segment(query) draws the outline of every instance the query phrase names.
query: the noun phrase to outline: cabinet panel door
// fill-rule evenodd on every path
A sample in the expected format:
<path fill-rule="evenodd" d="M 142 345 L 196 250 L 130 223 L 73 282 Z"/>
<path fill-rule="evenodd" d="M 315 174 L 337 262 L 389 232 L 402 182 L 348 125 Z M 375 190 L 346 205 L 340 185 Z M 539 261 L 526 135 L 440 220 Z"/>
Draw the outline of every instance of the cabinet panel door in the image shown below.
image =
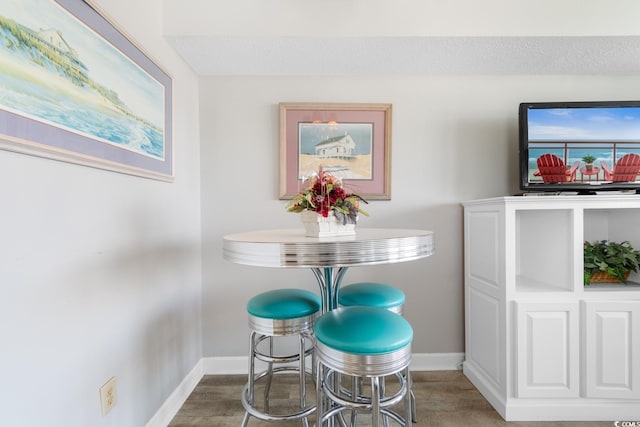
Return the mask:
<path fill-rule="evenodd" d="M 623 398 L 636 399 L 640 397 L 640 301 L 611 302 L 586 301 L 585 306 L 585 326 L 586 330 L 585 349 L 585 362 L 586 396 L 596 398 Z"/>
<path fill-rule="evenodd" d="M 466 356 L 467 360 L 473 363 L 497 385 L 502 385 L 504 341 L 501 337 L 500 323 L 501 309 L 499 300 L 470 288 L 467 293 L 469 306 L 467 313 L 467 323 Z"/>
<path fill-rule="evenodd" d="M 483 288 L 484 292 L 495 296 L 499 290 L 501 273 L 503 269 L 503 251 L 501 244 L 502 235 L 500 225 L 500 211 L 467 212 L 466 216 L 467 228 L 465 238 L 465 247 L 467 252 L 466 265 L 466 273 L 471 283 L 477 288 Z"/>
<path fill-rule="evenodd" d="M 516 302 L 516 385 L 515 389 L 516 397 L 527 398 L 578 397 L 580 392 L 579 381 L 579 306 L 577 302 Z"/>

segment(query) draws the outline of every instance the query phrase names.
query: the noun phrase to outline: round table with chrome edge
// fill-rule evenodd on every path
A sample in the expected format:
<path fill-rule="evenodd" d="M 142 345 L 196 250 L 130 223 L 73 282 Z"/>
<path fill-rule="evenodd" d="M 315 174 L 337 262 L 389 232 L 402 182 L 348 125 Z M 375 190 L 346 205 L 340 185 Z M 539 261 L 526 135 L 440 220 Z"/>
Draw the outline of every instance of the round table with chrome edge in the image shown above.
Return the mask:
<path fill-rule="evenodd" d="M 223 244 L 223 256 L 226 260 L 240 264 L 264 267 L 295 268 L 310 268 L 317 279 L 321 295 L 323 313 L 338 307 L 338 291 L 343 277 L 349 267 L 406 262 L 431 256 L 435 249 L 433 231 L 406 229 L 364 229 L 357 229 L 356 235 L 317 238 L 304 236 L 304 229 L 290 229 L 268 230 L 231 234 L 224 237 Z"/>

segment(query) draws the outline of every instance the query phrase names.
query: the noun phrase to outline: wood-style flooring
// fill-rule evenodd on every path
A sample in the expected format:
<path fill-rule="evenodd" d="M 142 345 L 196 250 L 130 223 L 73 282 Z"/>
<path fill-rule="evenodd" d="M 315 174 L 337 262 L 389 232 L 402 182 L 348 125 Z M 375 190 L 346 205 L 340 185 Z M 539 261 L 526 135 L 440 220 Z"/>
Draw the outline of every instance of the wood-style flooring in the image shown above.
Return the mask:
<path fill-rule="evenodd" d="M 500 416 L 464 376 L 461 371 L 428 371 L 412 373 L 414 383 L 413 388 L 417 403 L 417 422 L 414 426 L 437 427 L 498 427 L 502 426 L 523 427 L 613 427 L 613 421 L 589 422 L 506 422 Z M 245 414 L 239 397 L 246 381 L 246 375 L 226 375 L 224 376 L 204 376 L 168 427 L 239 427 Z M 294 399 L 289 394 L 298 392 L 294 380 L 283 386 L 274 382 L 271 397 L 271 408 L 284 407 Z M 268 423 L 251 418 L 247 427 L 269 426 L 278 427 L 301 426 L 302 422 L 292 422 Z M 307 397 L 312 403 L 315 396 L 311 386 Z M 316 417 L 309 418 L 309 427 L 313 426 Z M 358 418 L 366 425 L 365 416 Z"/>

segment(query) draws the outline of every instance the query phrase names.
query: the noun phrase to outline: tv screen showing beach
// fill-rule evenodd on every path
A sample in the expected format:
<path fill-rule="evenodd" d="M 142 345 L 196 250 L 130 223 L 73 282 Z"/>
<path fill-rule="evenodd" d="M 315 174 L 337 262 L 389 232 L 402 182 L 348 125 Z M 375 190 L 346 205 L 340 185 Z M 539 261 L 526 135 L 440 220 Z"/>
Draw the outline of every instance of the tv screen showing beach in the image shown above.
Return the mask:
<path fill-rule="evenodd" d="M 548 107 L 540 108 L 528 108 L 526 112 L 526 128 L 525 132 L 527 155 L 527 183 L 532 184 L 557 184 L 605 186 L 617 183 L 639 184 L 640 162 L 640 106 L 572 107 L 562 108 Z"/>

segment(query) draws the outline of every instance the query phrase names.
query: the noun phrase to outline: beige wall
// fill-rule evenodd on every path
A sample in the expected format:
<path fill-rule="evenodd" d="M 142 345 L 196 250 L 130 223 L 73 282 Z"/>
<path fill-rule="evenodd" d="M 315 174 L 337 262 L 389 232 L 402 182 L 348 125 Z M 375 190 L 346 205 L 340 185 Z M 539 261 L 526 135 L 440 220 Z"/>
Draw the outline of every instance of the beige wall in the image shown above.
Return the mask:
<path fill-rule="evenodd" d="M 403 264 L 351 268 L 344 281 L 384 280 L 400 287 L 407 292 L 406 316 L 415 326 L 414 353 L 464 352 L 463 310 L 462 200 L 513 194 L 518 191 L 517 109 L 520 102 L 564 100 L 640 99 L 640 77 L 518 76 L 432 76 L 364 77 L 305 77 L 203 77 L 200 84 L 202 145 L 203 291 L 203 326 L 204 356 L 240 356 L 246 354 L 246 300 L 257 292 L 275 287 L 302 287 L 315 290 L 316 286 L 311 272 L 241 266 L 222 260 L 221 239 L 227 233 L 268 228 L 301 227 L 298 217 L 284 211 L 285 202 L 278 200 L 278 103 L 295 101 L 316 102 L 387 102 L 393 104 L 392 165 L 392 200 L 374 201 L 367 207 L 371 216 L 361 220 L 362 227 L 399 227 L 432 229 L 436 236 L 436 255 L 427 259 Z"/>

